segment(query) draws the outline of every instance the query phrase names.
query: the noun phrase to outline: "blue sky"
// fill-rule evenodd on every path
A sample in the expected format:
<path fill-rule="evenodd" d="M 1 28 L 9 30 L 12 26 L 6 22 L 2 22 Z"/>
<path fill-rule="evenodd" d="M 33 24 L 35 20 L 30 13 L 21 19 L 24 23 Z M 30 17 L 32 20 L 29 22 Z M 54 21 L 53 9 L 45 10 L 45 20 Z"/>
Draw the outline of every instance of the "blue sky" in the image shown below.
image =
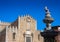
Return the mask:
<path fill-rule="evenodd" d="M 28 14 L 33 17 L 33 18 L 37 20 L 37 26 L 38 30 L 43 30 L 45 27 L 45 23 L 44 25 L 43 20 L 45 16 L 44 7 L 47 6 L 50 11 L 53 18 L 54 18 L 54 23 L 53 21 L 52 26 L 60 25 L 60 0 L 0 0 L 0 20 L 3 21 L 8 22 L 12 22 L 16 20 L 19 15 L 22 16 L 20 15 L 24 15 Z"/>

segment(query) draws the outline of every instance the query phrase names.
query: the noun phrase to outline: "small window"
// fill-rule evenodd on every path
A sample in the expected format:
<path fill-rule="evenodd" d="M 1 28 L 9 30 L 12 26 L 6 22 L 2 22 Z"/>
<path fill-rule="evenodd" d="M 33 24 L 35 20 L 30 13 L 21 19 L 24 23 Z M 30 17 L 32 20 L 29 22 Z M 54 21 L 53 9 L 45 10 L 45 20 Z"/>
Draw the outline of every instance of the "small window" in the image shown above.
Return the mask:
<path fill-rule="evenodd" d="M 15 37 L 16 33 L 13 33 L 13 39 L 15 39 Z"/>
<path fill-rule="evenodd" d="M 26 37 L 26 42 L 31 42 L 31 37 Z"/>

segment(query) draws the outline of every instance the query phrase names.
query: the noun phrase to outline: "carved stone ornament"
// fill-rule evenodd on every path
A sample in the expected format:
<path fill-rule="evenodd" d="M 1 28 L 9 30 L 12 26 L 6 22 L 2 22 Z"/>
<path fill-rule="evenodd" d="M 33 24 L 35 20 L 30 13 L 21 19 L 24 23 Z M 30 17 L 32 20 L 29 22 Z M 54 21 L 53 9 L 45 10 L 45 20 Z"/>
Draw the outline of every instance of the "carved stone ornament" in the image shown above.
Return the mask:
<path fill-rule="evenodd" d="M 27 17 L 26 21 L 27 19 L 27 22 L 31 22 L 31 21 L 30 17 Z"/>

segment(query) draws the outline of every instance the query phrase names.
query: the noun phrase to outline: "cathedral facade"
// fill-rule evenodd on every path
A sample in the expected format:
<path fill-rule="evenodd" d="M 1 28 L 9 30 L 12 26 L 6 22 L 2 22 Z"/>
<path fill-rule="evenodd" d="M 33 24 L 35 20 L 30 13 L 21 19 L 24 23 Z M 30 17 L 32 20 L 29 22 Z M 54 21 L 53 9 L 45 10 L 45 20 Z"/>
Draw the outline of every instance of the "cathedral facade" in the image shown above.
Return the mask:
<path fill-rule="evenodd" d="M 40 31 L 37 30 L 37 21 L 30 16 L 25 16 L 21 17 L 19 16 L 14 22 L 10 23 L 2 22 L 0 20 L 0 42 L 43 42 L 44 41 L 42 36 L 40 35 Z"/>

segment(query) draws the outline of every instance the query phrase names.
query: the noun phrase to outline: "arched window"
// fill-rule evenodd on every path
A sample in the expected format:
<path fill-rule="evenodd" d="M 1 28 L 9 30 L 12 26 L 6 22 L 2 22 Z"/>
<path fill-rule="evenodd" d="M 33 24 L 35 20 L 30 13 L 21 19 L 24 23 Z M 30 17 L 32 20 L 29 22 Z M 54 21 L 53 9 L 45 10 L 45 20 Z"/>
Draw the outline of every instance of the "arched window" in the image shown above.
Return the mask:
<path fill-rule="evenodd" d="M 25 33 L 25 42 L 32 42 L 32 35 L 30 30 L 27 30 Z"/>
<path fill-rule="evenodd" d="M 15 37 L 16 33 L 13 33 L 13 39 L 15 39 Z"/>

